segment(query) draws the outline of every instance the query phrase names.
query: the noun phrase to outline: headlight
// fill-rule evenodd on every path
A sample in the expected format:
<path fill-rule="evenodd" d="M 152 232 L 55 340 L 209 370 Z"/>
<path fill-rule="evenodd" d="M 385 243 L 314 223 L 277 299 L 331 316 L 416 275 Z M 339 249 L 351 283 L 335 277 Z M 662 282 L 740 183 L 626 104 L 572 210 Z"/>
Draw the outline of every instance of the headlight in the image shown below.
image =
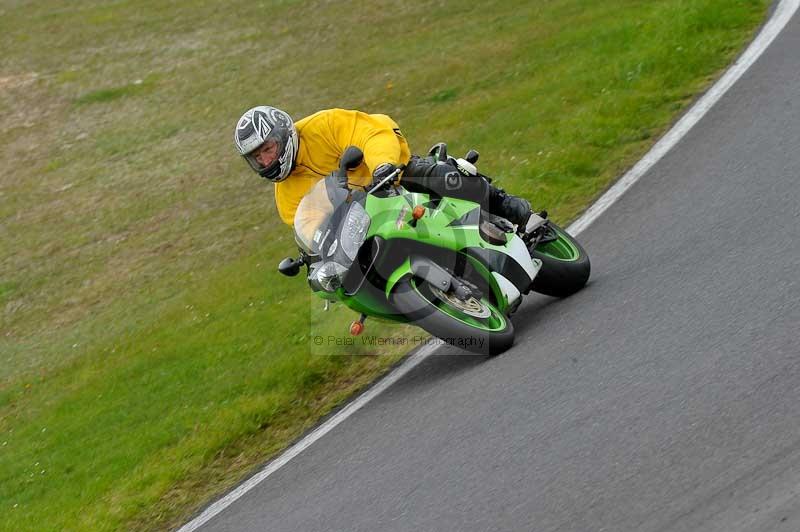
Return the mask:
<path fill-rule="evenodd" d="M 351 261 L 355 260 L 358 250 L 363 243 L 370 225 L 371 220 L 369 215 L 359 203 L 354 202 L 351 207 L 342 228 L 340 243 L 343 251 Z"/>
<path fill-rule="evenodd" d="M 345 267 L 335 262 L 327 262 L 313 272 L 313 277 L 322 288 L 329 292 L 334 292 L 341 284 L 342 276 L 349 270 Z"/>

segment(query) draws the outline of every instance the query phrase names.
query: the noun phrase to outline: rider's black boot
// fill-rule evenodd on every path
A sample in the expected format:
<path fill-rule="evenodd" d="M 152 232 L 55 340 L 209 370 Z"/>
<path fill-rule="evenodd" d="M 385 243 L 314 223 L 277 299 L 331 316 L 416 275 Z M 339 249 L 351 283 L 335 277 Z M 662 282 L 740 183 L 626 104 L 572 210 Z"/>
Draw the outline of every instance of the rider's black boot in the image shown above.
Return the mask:
<path fill-rule="evenodd" d="M 524 228 L 531 214 L 531 207 L 528 201 L 522 198 L 508 194 L 502 189 L 489 185 L 489 211 L 506 219 L 515 224 L 520 228 Z"/>

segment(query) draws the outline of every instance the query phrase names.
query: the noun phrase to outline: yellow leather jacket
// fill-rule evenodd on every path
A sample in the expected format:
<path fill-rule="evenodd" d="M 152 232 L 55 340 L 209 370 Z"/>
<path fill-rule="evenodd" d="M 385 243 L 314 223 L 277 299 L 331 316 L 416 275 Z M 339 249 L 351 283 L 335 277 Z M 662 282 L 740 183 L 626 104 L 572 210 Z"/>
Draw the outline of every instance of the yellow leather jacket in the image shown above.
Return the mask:
<path fill-rule="evenodd" d="M 301 200 L 314 184 L 338 168 L 339 159 L 346 147 L 353 145 L 358 146 L 364 153 L 364 163 L 348 173 L 349 182 L 359 185 L 369 185 L 372 181 L 372 173 L 381 163 L 407 164 L 410 158 L 410 149 L 398 126 L 390 117 L 380 114 L 368 114 L 354 110 L 331 109 L 318 112 L 295 122 L 299 139 L 299 146 L 295 167 L 286 179 L 275 184 L 275 196 L 278 213 L 285 224 L 292 225 L 297 208 Z"/>

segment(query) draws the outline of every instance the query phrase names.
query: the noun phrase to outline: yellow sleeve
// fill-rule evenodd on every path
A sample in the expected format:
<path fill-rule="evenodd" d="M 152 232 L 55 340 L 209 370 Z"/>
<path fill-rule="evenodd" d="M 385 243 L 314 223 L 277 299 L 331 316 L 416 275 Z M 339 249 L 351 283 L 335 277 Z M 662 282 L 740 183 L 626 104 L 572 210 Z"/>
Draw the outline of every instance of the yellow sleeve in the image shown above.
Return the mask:
<path fill-rule="evenodd" d="M 410 150 L 395 121 L 386 115 L 376 114 L 368 114 L 357 111 L 350 111 L 338 109 L 330 111 L 330 128 L 334 131 L 339 147 L 343 150 L 350 145 L 358 146 L 364 153 L 364 173 L 371 176 L 377 166 L 383 163 L 388 162 L 395 164 L 406 164 L 410 156 Z"/>
<path fill-rule="evenodd" d="M 407 142 L 401 132 L 397 123 L 387 115 L 375 114 L 368 115 L 372 124 L 372 131 L 367 137 L 364 144 L 365 162 L 371 175 L 380 164 L 387 162 L 398 165 L 407 164 L 410 157 L 410 150 Z"/>
<path fill-rule="evenodd" d="M 363 148 L 364 156 L 364 161 L 368 168 L 370 176 L 380 164 L 388 162 L 396 165 L 400 163 L 400 157 L 401 153 L 400 144 L 394 132 L 390 130 L 380 130 L 373 133 L 366 141 Z"/>

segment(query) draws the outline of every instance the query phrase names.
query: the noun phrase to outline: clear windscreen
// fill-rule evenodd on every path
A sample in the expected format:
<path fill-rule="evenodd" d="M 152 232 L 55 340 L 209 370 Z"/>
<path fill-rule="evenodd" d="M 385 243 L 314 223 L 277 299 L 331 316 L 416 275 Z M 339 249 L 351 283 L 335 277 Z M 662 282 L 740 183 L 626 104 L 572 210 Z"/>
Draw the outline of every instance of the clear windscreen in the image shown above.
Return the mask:
<path fill-rule="evenodd" d="M 294 223 L 295 237 L 299 246 L 307 253 L 311 255 L 320 255 L 320 247 L 326 238 L 334 211 L 347 200 L 348 195 L 347 191 L 336 185 L 331 177 L 319 181 L 302 199 L 295 214 Z"/>
<path fill-rule="evenodd" d="M 294 221 L 295 237 L 300 248 L 307 254 L 319 258 L 310 265 L 309 280 L 312 286 L 317 286 L 327 291 L 332 292 L 342 285 L 345 276 L 356 258 L 358 251 L 366 236 L 371 220 L 362 203 L 366 200 L 363 194 L 352 193 L 338 185 L 336 178 L 329 176 L 315 185 L 301 201 L 296 212 Z"/>

